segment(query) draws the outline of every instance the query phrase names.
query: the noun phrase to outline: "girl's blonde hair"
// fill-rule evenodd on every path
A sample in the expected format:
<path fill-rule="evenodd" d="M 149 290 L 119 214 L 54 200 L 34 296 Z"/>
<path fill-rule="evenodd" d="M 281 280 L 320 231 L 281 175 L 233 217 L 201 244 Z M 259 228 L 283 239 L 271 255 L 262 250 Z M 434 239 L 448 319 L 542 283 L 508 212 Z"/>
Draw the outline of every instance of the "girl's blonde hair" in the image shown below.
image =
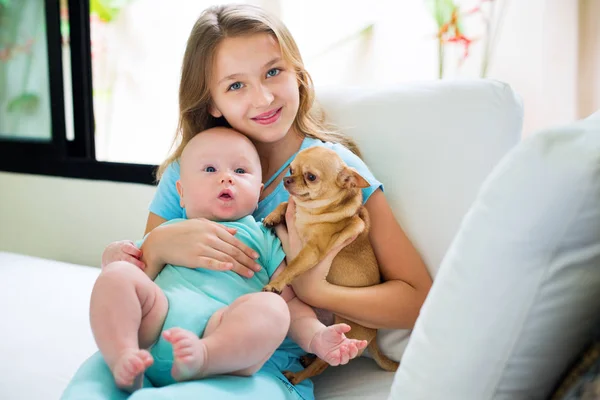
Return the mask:
<path fill-rule="evenodd" d="M 210 101 L 209 83 L 211 78 L 211 70 L 217 47 L 222 40 L 228 37 L 236 37 L 261 33 L 267 33 L 274 36 L 280 45 L 284 59 L 292 65 L 296 71 L 299 84 L 299 108 L 293 126 L 298 133 L 317 139 L 343 144 L 360 157 L 360 152 L 355 141 L 351 138 L 336 131 L 326 124 L 323 111 L 316 102 L 312 79 L 305 69 L 299 50 L 292 36 L 283 23 L 258 7 L 244 4 L 211 6 L 204 11 L 196 22 L 188 39 L 183 61 L 179 91 L 179 119 L 177 131 L 173 146 L 176 150 L 158 167 L 157 176 L 158 180 L 168 165 L 179 158 L 186 144 L 198 133 L 215 126 L 229 126 L 224 118 L 214 118 L 209 111 Z"/>

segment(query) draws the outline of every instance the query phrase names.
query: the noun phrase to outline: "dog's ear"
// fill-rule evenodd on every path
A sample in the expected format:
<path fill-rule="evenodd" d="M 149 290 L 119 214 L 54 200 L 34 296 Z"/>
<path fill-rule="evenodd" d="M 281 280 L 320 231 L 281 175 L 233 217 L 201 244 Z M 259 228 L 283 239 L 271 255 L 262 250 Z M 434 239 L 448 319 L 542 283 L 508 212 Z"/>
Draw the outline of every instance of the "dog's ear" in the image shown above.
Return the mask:
<path fill-rule="evenodd" d="M 371 186 L 354 168 L 346 166 L 339 172 L 338 177 L 338 182 L 341 187 L 348 188 L 365 188 Z"/>

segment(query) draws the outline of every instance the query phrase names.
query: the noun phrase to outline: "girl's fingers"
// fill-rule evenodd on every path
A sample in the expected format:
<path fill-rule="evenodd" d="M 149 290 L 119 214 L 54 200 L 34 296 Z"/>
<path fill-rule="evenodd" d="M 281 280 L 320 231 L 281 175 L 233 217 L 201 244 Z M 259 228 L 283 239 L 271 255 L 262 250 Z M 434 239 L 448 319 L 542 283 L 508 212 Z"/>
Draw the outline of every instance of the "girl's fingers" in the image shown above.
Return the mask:
<path fill-rule="evenodd" d="M 261 266 L 256 261 L 256 260 L 250 257 L 236 246 L 226 241 L 217 239 L 213 244 L 213 249 L 223 254 L 223 256 L 217 257 L 214 257 L 222 261 L 229 261 L 234 263 L 234 271 L 242 270 L 246 269 L 255 271 L 256 272 L 260 270 Z"/>
<path fill-rule="evenodd" d="M 220 271 L 231 270 L 241 276 L 246 278 L 250 278 L 254 275 L 253 271 L 237 261 L 230 256 L 216 249 L 209 248 L 204 257 L 199 257 L 197 263 L 198 267 Z"/>
<path fill-rule="evenodd" d="M 341 247 L 345 247 L 351 243 L 356 239 L 358 235 L 357 235 L 355 236 L 354 236 L 348 239 L 343 243 Z"/>
<path fill-rule="evenodd" d="M 232 246 L 241 251 L 235 254 L 229 254 L 243 264 L 249 263 L 249 260 L 252 261 L 256 260 L 259 256 L 257 252 L 242 242 L 231 234 L 228 230 L 224 229 L 217 229 L 217 237 L 223 241 L 228 243 Z"/>
<path fill-rule="evenodd" d="M 295 203 L 292 197 L 290 197 L 288 201 L 288 203 L 285 215 L 286 220 L 286 224 L 288 227 L 288 229 L 295 226 Z"/>
<path fill-rule="evenodd" d="M 201 256 L 196 259 L 196 268 L 203 268 L 218 271 L 225 271 L 233 269 L 233 263 L 228 261 L 222 261 L 211 257 Z"/>

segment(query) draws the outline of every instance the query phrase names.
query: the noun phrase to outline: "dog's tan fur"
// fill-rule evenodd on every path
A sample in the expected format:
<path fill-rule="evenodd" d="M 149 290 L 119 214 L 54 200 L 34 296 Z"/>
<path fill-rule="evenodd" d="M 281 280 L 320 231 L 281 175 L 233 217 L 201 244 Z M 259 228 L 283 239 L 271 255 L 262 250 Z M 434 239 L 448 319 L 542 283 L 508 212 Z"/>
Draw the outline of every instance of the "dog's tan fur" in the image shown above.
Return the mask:
<path fill-rule="evenodd" d="M 279 293 L 299 275 L 315 266 L 335 247 L 356 236 L 356 239 L 342 249 L 335 258 L 326 280 L 334 285 L 353 287 L 371 286 L 380 283 L 380 274 L 376 258 L 370 243 L 368 234 L 370 225 L 367 211 L 362 204 L 361 188 L 369 187 L 369 183 L 352 168 L 347 166 L 335 151 L 322 147 L 313 147 L 300 152 L 291 164 L 291 176 L 284 179 L 284 185 L 296 203 L 295 221 L 297 230 L 303 244 L 301 251 L 289 264 L 280 275 L 268 284 L 263 290 Z M 380 367 L 385 370 L 394 371 L 398 368 L 398 363 L 391 360 L 381 353 L 376 340 L 377 329 L 368 328 L 335 315 L 335 323 L 345 323 L 351 326 L 351 331 L 346 335 L 351 338 L 367 340 L 369 352 Z M 286 371 L 285 375 L 293 385 L 303 380 L 319 374 L 327 368 L 328 364 L 320 359 L 305 359 L 305 369 L 296 373 Z M 269 227 L 285 222 L 286 201 L 265 218 L 264 224 Z"/>

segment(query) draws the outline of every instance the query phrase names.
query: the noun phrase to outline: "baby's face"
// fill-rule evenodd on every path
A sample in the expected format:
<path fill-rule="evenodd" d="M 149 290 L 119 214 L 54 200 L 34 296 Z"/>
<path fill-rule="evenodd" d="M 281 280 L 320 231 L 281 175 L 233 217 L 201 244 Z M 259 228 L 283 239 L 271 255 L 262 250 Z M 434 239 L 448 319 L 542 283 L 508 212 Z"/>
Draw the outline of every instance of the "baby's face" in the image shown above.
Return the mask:
<path fill-rule="evenodd" d="M 186 208 L 187 218 L 205 218 L 215 221 L 233 221 L 251 214 L 256 208 L 262 188 L 262 176 L 260 163 L 255 147 L 239 133 L 223 128 L 215 128 L 199 134 L 190 141 L 183 152 L 180 162 L 180 180 L 177 184 L 181 199 L 181 205 Z"/>

